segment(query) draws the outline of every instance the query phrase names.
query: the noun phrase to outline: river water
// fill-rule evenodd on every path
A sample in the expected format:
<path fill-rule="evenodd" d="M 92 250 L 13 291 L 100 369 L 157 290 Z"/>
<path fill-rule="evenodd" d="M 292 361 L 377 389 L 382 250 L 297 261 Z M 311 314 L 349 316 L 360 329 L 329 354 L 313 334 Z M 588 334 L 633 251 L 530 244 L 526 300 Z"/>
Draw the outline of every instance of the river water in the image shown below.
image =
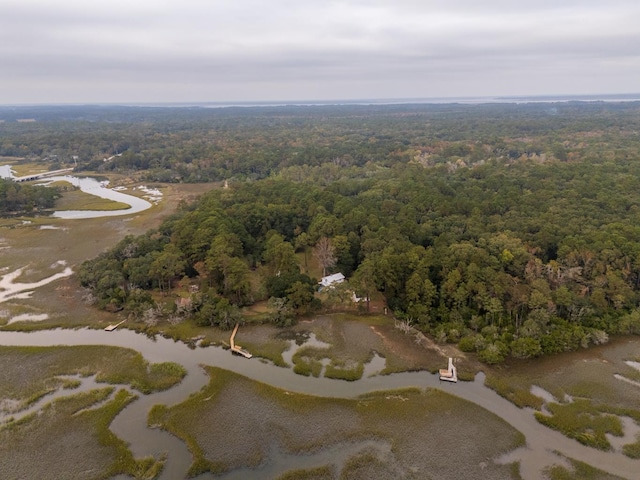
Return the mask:
<path fill-rule="evenodd" d="M 118 216 L 138 213 L 151 207 L 151 203 L 144 199 L 107 188 L 104 184 L 92 178 L 88 177 L 81 178 L 72 176 L 55 176 L 47 179 L 46 183 L 58 181 L 65 181 L 79 188 L 84 192 L 102 198 L 124 203 L 130 205 L 130 208 L 118 210 L 106 211 L 75 210 L 55 211 L 52 215 L 57 218 L 68 219 L 82 219 Z"/>
<path fill-rule="evenodd" d="M 14 177 L 13 170 L 12 170 L 10 165 L 0 165 L 0 178 L 5 178 L 9 179 Z"/>
<path fill-rule="evenodd" d="M 183 478 L 191 462 L 191 455 L 183 442 L 166 432 L 146 427 L 146 419 L 150 408 L 156 404 L 174 405 L 184 400 L 207 384 L 208 378 L 200 365 L 211 365 L 232 371 L 250 378 L 285 390 L 323 397 L 352 398 L 369 392 L 413 387 L 424 388 L 437 388 L 478 405 L 502 418 L 526 437 L 527 445 L 503 457 L 500 462 L 508 463 L 519 460 L 521 475 L 526 480 L 542 478 L 541 466 L 561 463 L 561 459 L 554 452 L 588 463 L 614 475 L 629 479 L 636 479 L 640 470 L 640 462 L 613 452 L 603 452 L 587 447 L 539 424 L 535 419 L 532 411 L 520 409 L 484 386 L 484 374 L 479 374 L 473 382 L 441 383 L 436 376 L 425 372 L 410 372 L 382 376 L 378 375 L 368 376 L 354 382 L 299 376 L 293 370 L 234 356 L 229 351 L 216 347 L 190 349 L 184 344 L 160 337 L 153 339 L 127 330 L 109 331 L 83 329 L 79 330 L 53 330 L 28 333 L 0 331 L 0 344 L 5 345 L 30 345 L 39 346 L 62 345 L 109 345 L 130 348 L 140 352 L 150 363 L 170 361 L 183 365 L 189 373 L 180 384 L 166 391 L 144 396 L 127 407 L 116 417 L 111 426 L 113 432 L 128 443 L 136 457 L 169 453 L 161 479 Z M 288 458 L 288 469 L 293 468 Z M 376 447 L 384 449 L 384 444 Z"/>
<path fill-rule="evenodd" d="M 82 191 L 89 194 L 103 198 L 127 204 L 130 206 L 126 209 L 107 211 L 75 210 L 59 211 L 55 211 L 52 216 L 57 218 L 68 219 L 82 219 L 119 216 L 138 213 L 151 207 L 153 205 L 145 199 L 123 193 L 106 187 L 104 183 L 89 177 L 78 177 L 66 175 L 48 177 L 38 183 L 42 185 L 46 185 L 58 181 L 65 181 L 77 187 Z M 0 165 L 0 178 L 15 178 L 10 165 Z"/>

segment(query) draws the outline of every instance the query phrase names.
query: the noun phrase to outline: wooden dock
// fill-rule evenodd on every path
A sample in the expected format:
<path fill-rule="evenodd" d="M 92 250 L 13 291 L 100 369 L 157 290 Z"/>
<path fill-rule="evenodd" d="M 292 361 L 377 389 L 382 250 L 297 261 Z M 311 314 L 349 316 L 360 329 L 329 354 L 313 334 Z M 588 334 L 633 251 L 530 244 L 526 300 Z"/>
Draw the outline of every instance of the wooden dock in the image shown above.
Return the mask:
<path fill-rule="evenodd" d="M 104 330 L 109 332 L 113 331 L 119 326 L 127 320 L 122 320 L 122 321 L 116 324 L 111 324 L 104 328 Z"/>
<path fill-rule="evenodd" d="M 454 364 L 453 359 L 449 356 L 448 365 L 448 369 L 439 369 L 439 379 L 442 381 L 446 381 L 454 383 L 458 382 L 457 381 L 457 369 Z"/>
<path fill-rule="evenodd" d="M 239 327 L 239 324 L 236 324 L 230 338 L 230 344 L 232 353 L 235 353 L 243 356 L 246 358 L 252 358 L 252 354 L 246 350 L 244 349 L 239 345 L 235 344 L 235 338 L 237 331 Z"/>

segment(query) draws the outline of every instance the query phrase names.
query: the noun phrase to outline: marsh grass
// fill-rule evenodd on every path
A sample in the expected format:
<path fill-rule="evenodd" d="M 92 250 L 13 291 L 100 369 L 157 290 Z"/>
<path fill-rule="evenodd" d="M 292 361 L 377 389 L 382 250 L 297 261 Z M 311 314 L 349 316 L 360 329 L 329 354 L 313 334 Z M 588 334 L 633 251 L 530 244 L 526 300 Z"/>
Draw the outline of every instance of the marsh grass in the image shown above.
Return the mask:
<path fill-rule="evenodd" d="M 14 160 L 19 163 L 13 163 L 11 167 L 15 172 L 15 176 L 19 177 L 29 175 L 46 172 L 47 170 L 43 164 L 26 163 L 20 162 L 19 159 Z"/>
<path fill-rule="evenodd" d="M 363 363 L 359 363 L 349 366 L 342 363 L 337 364 L 332 362 L 331 364 L 326 367 L 324 377 L 329 378 L 350 381 L 355 381 L 361 379 L 364 369 Z"/>
<path fill-rule="evenodd" d="M 62 197 L 56 201 L 55 209 L 60 211 L 71 210 L 85 210 L 104 211 L 125 210 L 132 207 L 128 204 L 99 197 L 82 191 L 78 189 L 76 190 L 62 191 Z"/>
<path fill-rule="evenodd" d="M 488 375 L 485 380 L 486 386 L 492 389 L 501 396 L 513 403 L 520 408 L 530 407 L 537 410 L 541 409 L 544 402 L 541 398 L 531 393 L 530 389 L 522 386 L 512 378 L 508 379 L 500 376 Z"/>
<path fill-rule="evenodd" d="M 294 356 L 294 366 L 293 371 L 297 374 L 305 376 L 312 376 L 318 378 L 322 372 L 323 366 L 321 362 L 317 360 L 303 355 L 298 355 L 297 352 Z"/>
<path fill-rule="evenodd" d="M 323 466 L 315 468 L 303 470 L 292 470 L 276 478 L 276 480 L 333 480 L 335 477 L 334 469 L 330 466 Z"/>
<path fill-rule="evenodd" d="M 227 345 L 231 332 L 210 327 L 202 327 L 197 325 L 192 321 L 187 319 L 175 325 L 171 325 L 166 322 L 161 322 L 155 327 L 148 327 L 139 321 L 131 323 L 127 322 L 127 326 L 139 332 L 150 336 L 159 335 L 178 341 L 189 343 L 195 338 L 203 338 L 210 345 Z"/>
<path fill-rule="evenodd" d="M 623 446 L 623 454 L 631 458 L 636 459 L 640 459 L 640 434 L 636 436 L 636 442 L 629 444 Z"/>
<path fill-rule="evenodd" d="M 520 469 L 520 461 L 518 461 L 510 464 L 511 470 L 510 472 L 512 480 L 523 480 L 523 477 L 521 476 Z"/>
<path fill-rule="evenodd" d="M 637 371 L 623 362 L 637 357 L 638 337 L 623 337 L 614 339 L 605 347 L 597 347 L 584 351 L 572 352 L 538 359 L 534 362 L 515 362 L 507 367 L 489 369 L 485 384 L 520 407 L 541 408 L 543 400 L 531 394 L 531 385 L 537 385 L 549 392 L 560 402 L 566 401 L 567 395 L 578 399 L 572 403 L 553 403 L 548 406 L 553 415 L 545 415 L 540 412 L 534 413 L 538 421 L 586 445 L 608 451 L 612 447 L 604 434 L 622 435 L 622 425 L 619 417 L 630 417 L 640 424 L 640 411 L 637 400 L 637 387 L 616 379 L 613 374 L 619 373 L 630 379 Z M 623 453 L 628 456 L 640 455 L 640 441 L 623 446 Z"/>
<path fill-rule="evenodd" d="M 104 346 L 52 347 L 10 347 L 0 346 L 0 362 L 6 367 L 0 370 L 0 398 L 26 399 L 31 402 L 65 384 L 56 376 L 77 374 L 85 376 L 97 374 L 97 382 L 128 385 L 143 393 L 167 389 L 180 382 L 186 373 L 183 367 L 174 363 L 148 364 L 140 353 L 124 348 Z"/>
<path fill-rule="evenodd" d="M 576 399 L 575 401 L 565 404 L 551 403 L 546 405 L 551 415 L 547 415 L 535 411 L 535 418 L 544 425 L 559 431 L 585 445 L 602 450 L 607 451 L 611 449 L 611 445 L 605 435 L 609 434 L 620 437 L 624 435 L 621 420 L 616 416 L 604 412 L 589 400 L 585 399 Z"/>
<path fill-rule="evenodd" d="M 282 353 L 288 348 L 288 344 L 283 341 L 271 341 L 263 343 L 255 343 L 242 339 L 237 341 L 244 348 L 251 352 L 255 356 L 271 361 L 275 366 L 282 367 L 290 367 L 284 360 Z"/>
<path fill-rule="evenodd" d="M 340 475 L 340 480 L 368 480 L 374 478 L 397 478 L 399 473 L 394 465 L 390 465 L 380 458 L 374 453 L 369 453 L 365 452 L 350 458 L 345 464 Z"/>
<path fill-rule="evenodd" d="M 545 469 L 544 471 L 545 477 L 551 480 L 625 480 L 617 476 L 611 475 L 585 463 L 572 459 L 568 459 L 572 466 L 572 470 L 571 470 L 559 465 L 554 465 Z"/>
<path fill-rule="evenodd" d="M 535 361 L 514 361 L 505 367 L 487 369 L 487 384 L 496 376 L 512 388 L 529 391 L 532 385 L 537 385 L 549 392 L 556 398 L 562 401 L 566 395 L 589 398 L 598 404 L 634 410 L 638 408 L 637 387 L 615 379 L 614 374 L 618 373 L 630 378 L 637 371 L 623 362 L 636 357 L 640 342 L 636 336 L 613 338 L 605 347 L 597 347 L 540 358 Z"/>
<path fill-rule="evenodd" d="M 0 464 L 0 478 L 13 478 L 11 472 L 20 471 L 20 478 L 59 479 L 87 479 L 87 472 L 93 472 L 91 478 L 108 478 L 122 474 L 138 478 L 155 478 L 162 464 L 154 459 L 135 460 L 125 444 L 110 431 L 109 426 L 115 416 L 136 397 L 121 389 L 108 403 L 95 407 L 112 394 L 113 387 L 79 393 L 55 400 L 43 408 L 39 414 L 34 414 L 0 428 L 0 454 L 4 460 Z M 38 461 L 33 461 L 33 452 L 37 452 Z"/>
<path fill-rule="evenodd" d="M 62 388 L 64 389 L 68 389 L 70 390 L 78 388 L 82 383 L 79 379 L 63 379 L 62 382 Z"/>
<path fill-rule="evenodd" d="M 322 372 L 323 366 L 323 360 L 331 358 L 328 349 L 324 349 L 310 346 L 306 347 L 304 347 L 298 349 L 292 357 L 295 372 L 302 375 L 309 376 L 319 377 Z"/>
<path fill-rule="evenodd" d="M 367 452 L 357 453 L 347 463 L 346 478 L 397 478 L 397 472 L 407 472 L 408 466 L 418 468 L 423 478 L 436 471 L 445 478 L 507 477 L 512 467 L 490 464 L 483 473 L 477 467 L 480 462 L 524 444 L 524 438 L 505 422 L 477 406 L 435 390 L 409 389 L 374 393 L 353 399 L 320 398 L 281 390 L 214 367 L 206 367 L 211 380 L 206 387 L 180 404 L 172 407 L 155 406 L 150 413 L 149 424 L 167 430 L 185 441 L 195 458 L 189 473 L 195 475 L 207 472 L 219 474 L 238 468 L 256 466 L 267 458 L 271 448 L 277 448 L 289 454 L 308 454 L 321 452 L 323 448 L 341 444 L 375 440 L 391 444 L 391 451 L 382 463 L 369 457 Z M 282 478 L 325 478 L 329 471 L 324 468 L 284 473 Z M 225 432 L 225 442 L 218 441 L 221 430 Z M 456 462 L 460 455 L 465 455 L 465 462 Z M 344 466 L 335 465 L 339 472 Z"/>
<path fill-rule="evenodd" d="M 149 426 L 162 428 L 172 433 L 183 440 L 193 455 L 193 461 L 188 472 L 189 477 L 194 477 L 206 472 L 221 473 L 225 471 L 225 465 L 218 462 L 206 460 L 203 450 L 198 443 L 195 436 L 191 431 L 199 421 L 199 417 L 206 403 L 218 395 L 229 378 L 235 374 L 224 370 L 208 367 L 207 370 L 210 376 L 210 382 L 205 388 L 182 403 L 186 407 L 186 411 L 174 407 L 170 409 L 163 405 L 155 405 L 150 411 L 147 422 Z"/>

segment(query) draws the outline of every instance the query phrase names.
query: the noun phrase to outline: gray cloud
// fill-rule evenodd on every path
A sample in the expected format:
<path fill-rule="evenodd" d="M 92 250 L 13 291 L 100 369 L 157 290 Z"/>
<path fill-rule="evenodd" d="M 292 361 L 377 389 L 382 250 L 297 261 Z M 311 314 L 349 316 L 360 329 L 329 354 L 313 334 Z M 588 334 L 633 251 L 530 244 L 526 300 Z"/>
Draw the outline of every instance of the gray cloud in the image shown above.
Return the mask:
<path fill-rule="evenodd" d="M 99 4 L 75 0 L 4 0 L 0 6 L 0 103 L 65 102 L 97 102 L 333 99 L 371 97 L 387 98 L 519 94 L 619 93 L 636 91 L 640 78 L 640 5 L 635 1 L 553 1 L 461 0 L 457 1 L 399 0 L 308 1 L 206 0 L 114 0 Z"/>

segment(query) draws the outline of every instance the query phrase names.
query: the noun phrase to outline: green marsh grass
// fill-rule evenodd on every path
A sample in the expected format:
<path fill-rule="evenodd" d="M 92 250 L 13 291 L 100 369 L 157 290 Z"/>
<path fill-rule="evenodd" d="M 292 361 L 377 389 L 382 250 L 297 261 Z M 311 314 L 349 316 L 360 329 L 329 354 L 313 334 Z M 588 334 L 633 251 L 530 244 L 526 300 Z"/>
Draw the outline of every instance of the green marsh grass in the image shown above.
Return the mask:
<path fill-rule="evenodd" d="M 279 476 L 276 480 L 332 480 L 335 478 L 334 469 L 329 466 L 324 466 L 303 470 L 293 470 L 284 474 Z"/>
<path fill-rule="evenodd" d="M 286 342 L 274 340 L 262 343 L 256 343 L 240 339 L 236 341 L 244 348 L 250 352 L 256 357 L 271 361 L 275 366 L 282 367 L 290 367 L 284 360 L 282 355 L 288 346 Z"/>
<path fill-rule="evenodd" d="M 545 469 L 545 476 L 550 480 L 625 480 L 617 476 L 611 475 L 585 463 L 571 459 L 567 459 L 571 462 L 572 470 L 568 469 L 560 465 L 554 465 Z"/>
<path fill-rule="evenodd" d="M 6 366 L 0 373 L 0 398 L 27 399 L 32 401 L 57 388 L 64 385 L 64 381 L 56 378 L 57 376 L 79 374 L 85 376 L 97 374 L 97 381 L 113 384 L 122 384 L 129 385 L 143 393 L 167 389 L 180 382 L 186 373 L 183 367 L 174 363 L 148 364 L 140 353 L 125 348 L 103 346 L 45 347 L 12 347 L 0 346 L 0 362 Z"/>
<path fill-rule="evenodd" d="M 544 425 L 559 431 L 585 445 L 602 450 L 607 451 L 611 449 L 611 445 L 607 439 L 606 434 L 620 436 L 624 434 L 621 421 L 618 417 L 610 414 L 604 413 L 588 399 L 577 399 L 572 402 L 564 404 L 552 403 L 546 405 L 552 415 L 546 415 L 540 412 L 535 412 L 535 418 Z"/>
<path fill-rule="evenodd" d="M 326 367 L 324 377 L 329 378 L 350 381 L 354 381 L 359 380 L 362 376 L 364 370 L 364 366 L 361 362 L 355 365 L 347 366 L 343 364 L 337 364 L 332 363 Z"/>
<path fill-rule="evenodd" d="M 340 476 L 340 480 L 366 480 L 374 478 L 393 478 L 397 477 L 398 473 L 393 466 L 388 465 L 384 460 L 380 458 L 374 453 L 369 453 L 365 452 L 354 456 L 345 463 Z"/>
<path fill-rule="evenodd" d="M 515 382 L 503 377 L 489 374 L 486 378 L 485 381 L 486 386 L 492 389 L 501 396 L 513 403 L 520 408 L 528 407 L 538 410 L 543 406 L 543 400 L 530 392 L 530 386 L 527 390 Z"/>
<path fill-rule="evenodd" d="M 301 375 L 319 377 L 322 372 L 323 367 L 322 360 L 327 358 L 326 350 L 313 347 L 304 347 L 299 349 L 298 349 L 292 358 L 294 365 L 294 372 Z"/>
<path fill-rule="evenodd" d="M 91 210 L 104 211 L 125 210 L 131 208 L 128 204 L 99 197 L 82 191 L 78 189 L 74 190 L 64 191 L 61 198 L 56 201 L 55 209 L 60 211 L 71 210 Z"/>
<path fill-rule="evenodd" d="M 79 379 L 63 379 L 62 388 L 71 390 L 74 389 L 78 388 L 82 383 Z"/>
<path fill-rule="evenodd" d="M 640 459 L 640 434 L 636 436 L 636 442 L 629 444 L 623 446 L 623 454 L 631 458 L 636 459 Z"/>

